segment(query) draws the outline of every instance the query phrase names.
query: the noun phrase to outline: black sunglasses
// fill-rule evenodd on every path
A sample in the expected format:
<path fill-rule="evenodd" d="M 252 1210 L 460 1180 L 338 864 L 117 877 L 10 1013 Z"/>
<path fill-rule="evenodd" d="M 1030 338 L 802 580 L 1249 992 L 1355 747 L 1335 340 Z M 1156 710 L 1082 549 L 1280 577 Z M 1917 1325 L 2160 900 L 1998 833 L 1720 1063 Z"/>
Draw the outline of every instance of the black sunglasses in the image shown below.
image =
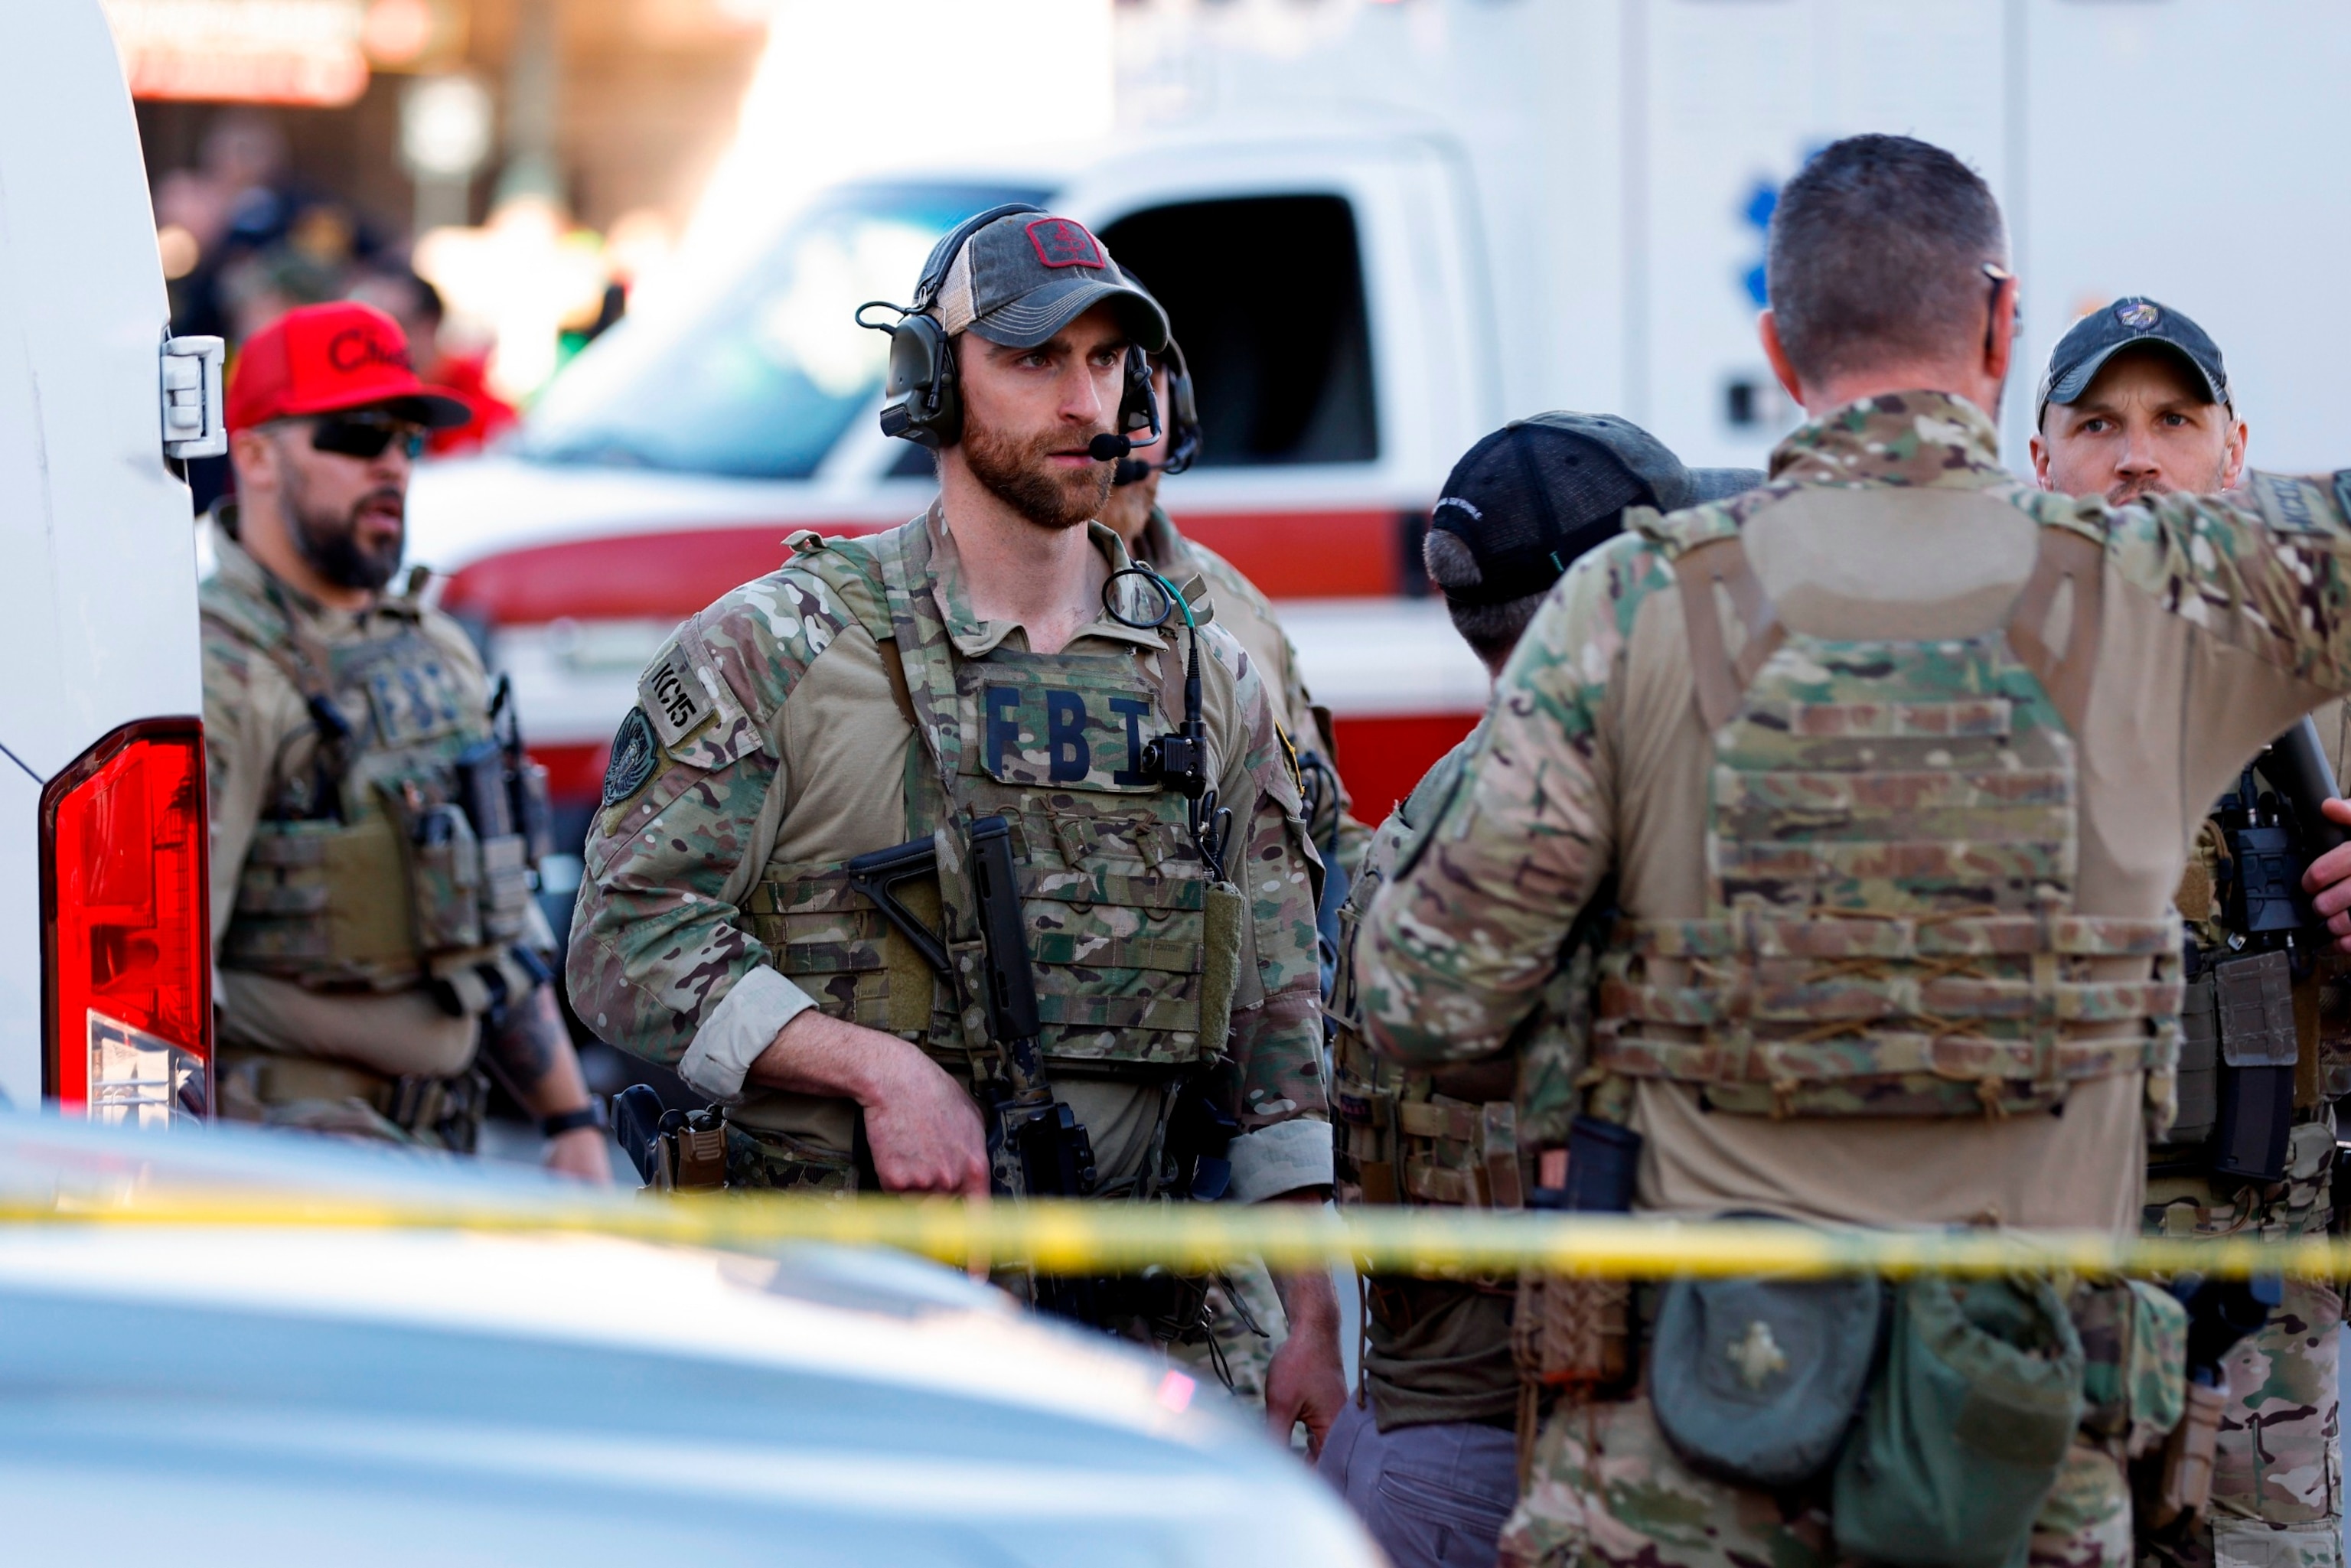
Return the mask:
<path fill-rule="evenodd" d="M 410 422 L 381 414 L 360 413 L 323 416 L 314 423 L 310 444 L 314 450 L 367 460 L 376 459 L 395 442 L 399 442 L 405 455 L 413 461 L 423 455 L 428 434 Z"/>

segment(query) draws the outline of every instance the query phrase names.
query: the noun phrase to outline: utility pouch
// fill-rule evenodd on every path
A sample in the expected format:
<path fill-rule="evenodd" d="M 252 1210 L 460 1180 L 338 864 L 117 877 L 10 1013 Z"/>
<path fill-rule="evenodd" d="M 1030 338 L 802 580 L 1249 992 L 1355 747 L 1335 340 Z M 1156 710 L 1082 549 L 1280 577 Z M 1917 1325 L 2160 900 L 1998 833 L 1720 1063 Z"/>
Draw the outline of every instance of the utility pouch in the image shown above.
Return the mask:
<path fill-rule="evenodd" d="M 1247 901 L 1237 886 L 1229 882 L 1216 882 L 1209 885 L 1205 894 L 1204 967 L 1200 984 L 1199 1051 L 1203 1059 L 1224 1053 L 1228 1037 L 1232 1008 L 1238 981 L 1243 932 L 1248 916 Z"/>
<path fill-rule="evenodd" d="M 485 840 L 512 835 L 516 831 L 506 780 L 506 757 L 497 741 L 485 738 L 465 747 L 453 761 L 457 800 L 478 837 Z"/>
<path fill-rule="evenodd" d="M 1627 1384 L 1634 1369 L 1632 1283 L 1628 1279 L 1548 1274 L 1530 1270 L 1520 1274 L 1512 1320 L 1513 1354 L 1526 1387 L 1609 1389 Z M 1568 1147 L 1541 1151 L 1536 1159 L 1538 1186 L 1530 1197 L 1532 1207 L 1607 1213 L 1629 1213 L 1642 1137 L 1631 1129 L 1591 1116 L 1578 1116 L 1572 1122 Z M 1522 1427 L 1531 1413 L 1522 1401 Z"/>
<path fill-rule="evenodd" d="M 1923 1276 L 1902 1283 L 1896 1296 L 1884 1364 L 1834 1471 L 1833 1513 L 1839 1553 L 1917 1568 L 2021 1568 L 2027 1559 L 2033 1521 L 2059 1478 L 2081 1417 L 2085 1361 L 2082 1342 L 2056 1287 L 2046 1280 L 1954 1280 Z"/>
<path fill-rule="evenodd" d="M 2187 1386 L 2184 1416 L 2171 1432 L 2165 1448 L 2153 1522 L 2158 1530 L 2165 1529 L 2185 1515 L 2201 1514 L 2209 1503 L 2215 1460 L 2217 1436 L 2228 1399 L 2227 1388 L 2191 1381 Z"/>
<path fill-rule="evenodd" d="M 1667 1284 L 1651 1336 L 1650 1384 L 1654 1412 L 1664 1436 L 1693 1468 L 1743 1484 L 1778 1490 L 1808 1481 L 1832 1464 L 1862 1407 L 1885 1314 L 1885 1289 L 1875 1278 L 1809 1281 L 1679 1279 Z"/>
<path fill-rule="evenodd" d="M 2294 1113 L 2294 1074 L 2299 1048 L 2288 956 L 2281 951 L 2220 962 L 2212 970 L 2220 1049 L 2216 1123 L 2211 1140 L 2212 1173 L 2266 1184 L 2283 1179 Z"/>
<path fill-rule="evenodd" d="M 2213 975 L 2208 970 L 2187 981 L 2183 991 L 2180 1047 L 2176 1071 L 2176 1113 L 2165 1142 L 2173 1145 L 2202 1144 L 2213 1132 L 2217 1114 L 2220 1044 Z"/>
<path fill-rule="evenodd" d="M 416 937 L 420 948 L 429 955 L 480 946 L 484 942 L 481 904 L 482 869 L 479 841 L 462 810 L 451 804 L 434 804 L 404 813 L 409 840 L 409 868 Z"/>

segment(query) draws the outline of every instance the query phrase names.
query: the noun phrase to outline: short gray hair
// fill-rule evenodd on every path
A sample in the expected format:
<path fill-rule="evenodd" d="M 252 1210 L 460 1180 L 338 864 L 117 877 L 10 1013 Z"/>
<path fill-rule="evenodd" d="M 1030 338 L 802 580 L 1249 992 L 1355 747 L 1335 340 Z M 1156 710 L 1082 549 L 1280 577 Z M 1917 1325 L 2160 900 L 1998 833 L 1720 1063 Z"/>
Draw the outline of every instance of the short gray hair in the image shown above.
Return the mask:
<path fill-rule="evenodd" d="M 1991 299 L 1983 265 L 2005 260 L 2008 241 L 1999 207 L 1984 180 L 1950 152 L 1905 136 L 1873 134 L 1841 139 L 1816 154 L 1781 193 L 1769 228 L 1767 265 L 1768 294 L 1780 342 L 1795 371 L 1807 382 L 1907 360 L 1938 360 L 1962 350 L 1982 334 Z"/>

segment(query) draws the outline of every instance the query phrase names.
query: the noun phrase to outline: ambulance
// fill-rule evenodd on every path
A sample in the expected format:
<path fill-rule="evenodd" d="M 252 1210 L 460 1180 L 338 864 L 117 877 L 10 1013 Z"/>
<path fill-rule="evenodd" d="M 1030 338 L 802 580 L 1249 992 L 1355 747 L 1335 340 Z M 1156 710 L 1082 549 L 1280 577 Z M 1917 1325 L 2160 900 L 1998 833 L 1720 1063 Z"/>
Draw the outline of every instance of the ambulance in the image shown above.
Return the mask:
<path fill-rule="evenodd" d="M 11 677 L 0 685 L 0 1094 L 20 1108 L 51 1100 L 98 1121 L 154 1126 L 204 1117 L 209 1102 L 211 1021 L 205 802 L 194 542 L 181 462 L 222 452 L 220 340 L 172 338 L 135 120 L 104 15 L 96 0 L 45 0 L 9 8 L 9 47 L 0 51 L 0 555 L 7 561 L 0 639 Z"/>
<path fill-rule="evenodd" d="M 878 432 L 883 345 L 850 319 L 860 301 L 905 297 L 932 238 L 972 210 L 1027 199 L 1083 221 L 1164 299 L 1196 375 L 1206 440 L 1199 464 L 1161 492 L 1183 529 L 1228 557 L 1279 602 L 1315 697 L 1334 712 L 1339 767 L 1364 819 L 1376 821 L 1482 709 L 1488 685 L 1423 580 L 1418 545 L 1444 475 L 1469 444 L 1507 419 L 1554 407 L 1620 413 L 1648 427 L 1689 464 L 1758 466 L 1801 414 L 1770 376 L 1756 340 L 1767 226 L 1782 183 L 1826 141 L 1862 130 L 1910 132 L 1954 149 L 1983 173 L 2005 204 L 2024 291 L 2024 354 L 2002 413 L 2009 460 L 2021 465 L 2037 358 L 2081 310 L 2147 291 L 2193 312 L 2226 349 L 2259 464 L 2331 468 L 2351 457 L 2351 323 L 2332 271 L 2351 246 L 2351 163 L 2331 155 L 2351 131 L 2351 9 L 2304 0 L 1140 0 L 1116 8 L 1124 132 L 1057 165 L 975 168 L 946 161 L 829 191 L 723 282 L 621 324 L 560 375 L 504 449 L 421 473 L 411 506 L 413 552 L 445 571 L 444 606 L 473 620 L 516 685 L 538 751 L 582 829 L 639 672 L 680 618 L 778 564 L 796 528 L 855 534 L 904 521 L 933 494 L 927 454 Z"/>

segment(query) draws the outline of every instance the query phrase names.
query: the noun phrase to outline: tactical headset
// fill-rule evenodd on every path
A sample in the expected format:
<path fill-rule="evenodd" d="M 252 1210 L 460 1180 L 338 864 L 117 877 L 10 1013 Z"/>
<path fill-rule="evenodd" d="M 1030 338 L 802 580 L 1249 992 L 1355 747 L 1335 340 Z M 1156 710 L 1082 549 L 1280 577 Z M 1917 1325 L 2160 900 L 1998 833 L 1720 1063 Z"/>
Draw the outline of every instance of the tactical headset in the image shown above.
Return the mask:
<path fill-rule="evenodd" d="M 977 231 L 1005 216 L 1045 210 L 1029 203 L 1004 204 L 971 216 L 952 230 L 933 248 L 910 306 L 869 300 L 854 313 L 859 325 L 891 335 L 885 401 L 878 418 L 885 436 L 903 437 L 935 451 L 956 443 L 962 436 L 963 413 L 951 339 L 936 317 L 927 314 L 944 286 L 956 256 Z M 1137 444 L 1146 443 L 1158 437 L 1161 426 L 1149 366 L 1140 347 L 1128 347 L 1117 434 L 1094 436 L 1088 452 L 1097 462 L 1120 460 Z M 878 306 L 898 311 L 898 320 L 887 324 L 863 320 L 863 311 Z M 1148 430 L 1144 443 L 1128 439 L 1127 433 Z"/>
<path fill-rule="evenodd" d="M 1116 486 L 1138 483 L 1155 470 L 1176 475 L 1186 471 L 1196 459 L 1202 444 L 1202 433 L 1197 413 L 1196 393 L 1187 361 L 1177 341 L 1171 335 L 1158 364 L 1167 376 L 1167 419 L 1172 438 L 1166 456 L 1155 465 L 1128 456 L 1119 459 L 1113 479 Z"/>

